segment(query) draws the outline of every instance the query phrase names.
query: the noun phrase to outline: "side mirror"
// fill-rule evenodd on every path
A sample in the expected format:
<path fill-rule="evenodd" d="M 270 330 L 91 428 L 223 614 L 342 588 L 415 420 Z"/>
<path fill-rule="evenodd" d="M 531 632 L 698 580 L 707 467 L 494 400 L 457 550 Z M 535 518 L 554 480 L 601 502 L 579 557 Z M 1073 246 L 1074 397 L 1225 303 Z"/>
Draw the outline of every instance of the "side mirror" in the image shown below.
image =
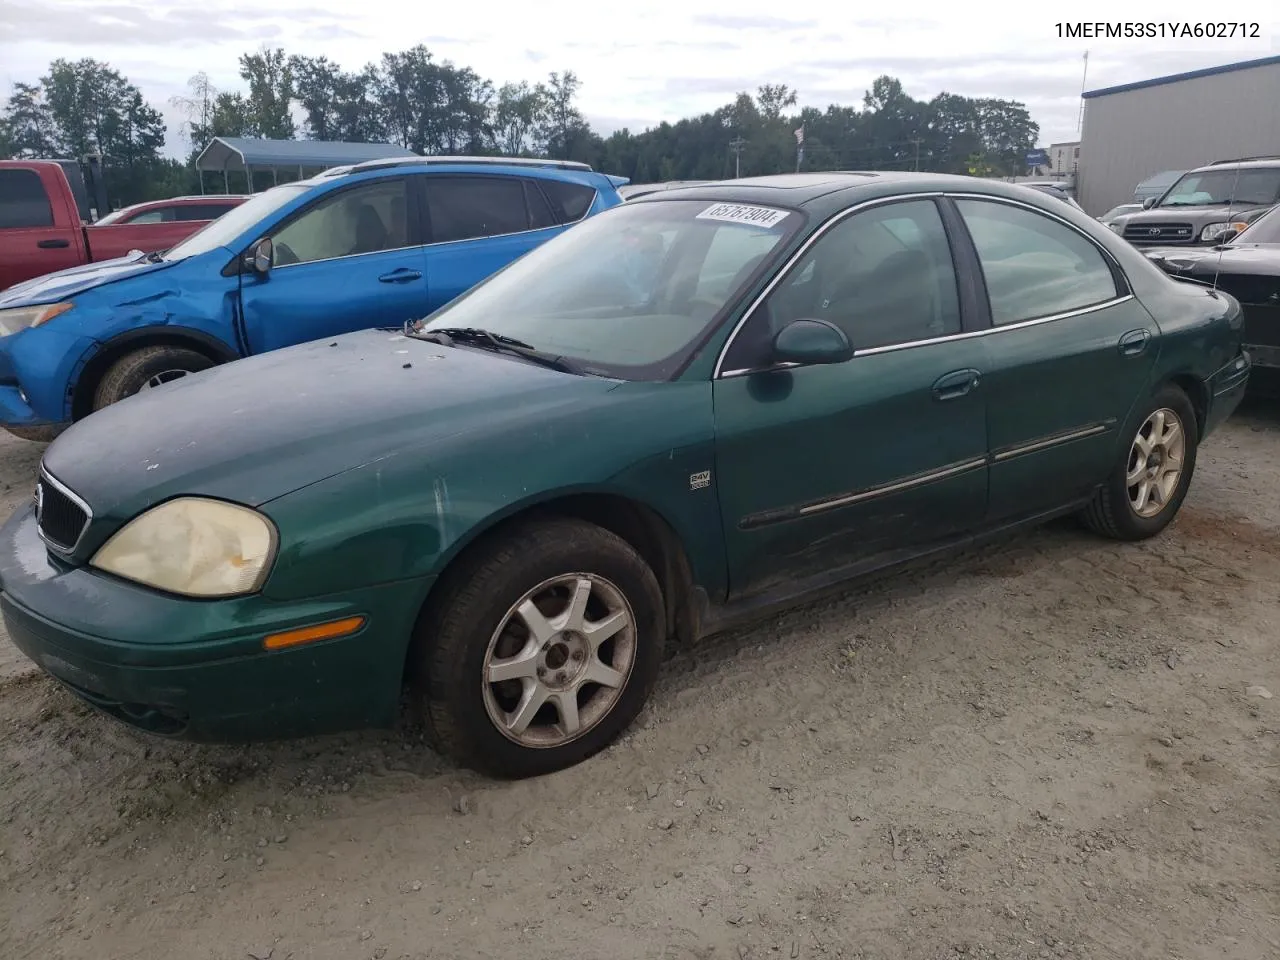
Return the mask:
<path fill-rule="evenodd" d="M 1158 201 L 1159 197 L 1149 196 L 1142 201 L 1142 209 L 1147 210 L 1153 207 Z"/>
<path fill-rule="evenodd" d="M 773 347 L 774 361 L 784 363 L 813 364 L 835 364 L 849 360 L 854 354 L 853 346 L 843 331 L 829 321 L 817 319 L 798 319 L 785 326 L 775 337 Z"/>
<path fill-rule="evenodd" d="M 245 270 L 263 276 L 269 273 L 273 263 L 273 243 L 270 237 L 264 237 L 255 242 L 244 255 L 242 262 Z"/>

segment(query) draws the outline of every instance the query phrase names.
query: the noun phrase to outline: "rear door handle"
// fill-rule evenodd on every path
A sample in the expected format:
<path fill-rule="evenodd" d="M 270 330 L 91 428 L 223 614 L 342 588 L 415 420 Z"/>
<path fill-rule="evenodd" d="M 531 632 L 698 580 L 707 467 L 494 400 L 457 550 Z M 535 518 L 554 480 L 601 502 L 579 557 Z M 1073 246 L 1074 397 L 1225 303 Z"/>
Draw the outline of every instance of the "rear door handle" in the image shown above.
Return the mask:
<path fill-rule="evenodd" d="M 981 376 L 980 371 L 973 369 L 966 369 L 949 373 L 941 377 L 933 384 L 932 391 L 934 398 L 939 401 L 955 399 L 966 395 L 979 385 Z"/>
<path fill-rule="evenodd" d="M 59 239 L 51 239 L 41 240 L 37 242 L 36 246 L 41 249 L 47 249 L 66 248 L 70 246 L 70 240 L 63 238 Z"/>
<path fill-rule="evenodd" d="M 403 283 L 421 279 L 422 272 L 408 268 L 399 268 L 391 272 L 380 276 L 379 281 L 385 283 Z"/>
<path fill-rule="evenodd" d="M 1150 332 L 1145 329 L 1137 329 L 1125 333 L 1119 340 L 1119 350 L 1122 356 L 1138 356 L 1144 353 L 1150 340 Z"/>

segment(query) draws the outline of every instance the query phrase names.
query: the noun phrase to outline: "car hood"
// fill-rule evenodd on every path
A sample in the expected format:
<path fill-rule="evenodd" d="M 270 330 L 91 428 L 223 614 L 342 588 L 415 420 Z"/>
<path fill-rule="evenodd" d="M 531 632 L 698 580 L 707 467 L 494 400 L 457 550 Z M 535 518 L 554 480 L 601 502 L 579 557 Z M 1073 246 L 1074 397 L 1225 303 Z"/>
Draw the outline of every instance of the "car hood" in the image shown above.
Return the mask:
<path fill-rule="evenodd" d="M 1118 216 L 1114 220 L 1127 224 L 1158 223 L 1184 219 L 1207 222 L 1237 220 L 1270 209 L 1270 205 L 1233 205 L 1208 204 L 1206 205 L 1182 205 L 1155 207 Z"/>
<path fill-rule="evenodd" d="M 1218 272 L 1238 274 L 1271 275 L 1280 274 L 1280 244 L 1227 244 L 1219 246 L 1189 249 L 1185 247 L 1153 248 L 1144 249 L 1143 253 L 1168 272 L 1185 275 L 1210 276 Z"/>
<path fill-rule="evenodd" d="M 38 277 L 13 286 L 0 293 L 0 309 L 55 302 L 111 282 L 172 268 L 179 261 L 158 263 L 147 260 L 143 253 L 75 267 Z"/>
<path fill-rule="evenodd" d="M 221 366 L 121 401 L 73 425 L 50 445 L 43 460 L 47 470 L 89 504 L 95 516 L 125 519 L 152 504 L 177 495 L 203 495 L 256 506 L 328 477 L 410 450 L 420 450 L 460 434 L 477 432 L 518 408 L 521 416 L 575 407 L 618 386 L 617 381 L 566 374 L 504 355 L 429 343 L 388 330 L 370 330 L 271 352 Z"/>

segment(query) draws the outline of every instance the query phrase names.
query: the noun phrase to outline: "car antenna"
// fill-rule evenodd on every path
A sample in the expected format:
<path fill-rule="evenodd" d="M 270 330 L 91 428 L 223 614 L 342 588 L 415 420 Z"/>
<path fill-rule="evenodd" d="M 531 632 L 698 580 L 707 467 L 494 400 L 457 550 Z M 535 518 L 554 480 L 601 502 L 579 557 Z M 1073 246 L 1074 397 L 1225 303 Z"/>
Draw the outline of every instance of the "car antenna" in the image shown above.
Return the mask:
<path fill-rule="evenodd" d="M 1233 223 L 1232 212 L 1241 177 L 1241 167 L 1238 162 L 1235 169 L 1235 176 L 1228 203 L 1227 214 L 1227 224 Z M 1217 244 L 1217 257 L 1212 287 L 1213 291 L 1217 292 L 1221 268 L 1221 264 L 1224 252 L 1224 248 L 1230 239 Z"/>

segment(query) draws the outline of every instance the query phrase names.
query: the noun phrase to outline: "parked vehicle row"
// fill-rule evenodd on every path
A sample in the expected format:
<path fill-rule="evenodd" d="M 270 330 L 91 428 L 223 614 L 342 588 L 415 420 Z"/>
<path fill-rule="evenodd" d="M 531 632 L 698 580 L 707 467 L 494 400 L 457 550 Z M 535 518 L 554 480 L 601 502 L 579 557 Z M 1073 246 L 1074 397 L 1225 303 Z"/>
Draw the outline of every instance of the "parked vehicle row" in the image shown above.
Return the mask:
<path fill-rule="evenodd" d="M 1255 368 L 1249 387 L 1255 393 L 1280 397 L 1280 206 L 1276 206 L 1227 242 L 1210 248 L 1188 249 L 1176 247 L 1147 249 L 1146 254 L 1159 266 L 1172 276 L 1225 291 L 1235 297 L 1243 305 L 1243 341 Z"/>
<path fill-rule="evenodd" d="M 581 761 L 615 740 L 646 703 L 668 641 L 690 641 L 871 571 L 1072 512 L 1101 535 L 1131 542 L 1156 535 L 1175 517 L 1194 474 L 1198 446 L 1236 407 L 1250 378 L 1239 304 L 1231 294 L 1173 280 L 1138 250 L 1071 205 L 1031 189 L 975 178 L 891 172 L 786 175 L 673 188 L 619 203 L 610 179 L 581 169 L 399 162 L 369 165 L 253 198 L 168 255 L 121 265 L 116 280 L 80 288 L 68 277 L 38 288 L 62 312 L 1 342 L 45 343 L 48 355 L 95 357 L 103 317 L 152 331 L 162 314 L 215 339 L 235 330 L 237 354 L 257 354 L 115 403 L 71 427 L 47 448 L 33 502 L 0 529 L 0 609 L 13 642 L 53 677 L 106 713 L 159 735 L 218 740 L 301 734 L 394 722 L 406 682 L 421 705 L 434 743 L 461 762 L 503 777 L 537 775 Z M 27 407 L 33 416 L 74 415 L 79 375 L 71 364 L 52 394 Z M 401 325 L 400 290 L 440 306 L 426 319 Z M 491 270 L 509 264 L 459 296 L 466 269 Z M 27 376 L 25 348 L 6 348 L 11 370 Z M 23 408 L 5 386 L 6 417 Z M 317 331 L 324 339 L 273 350 Z"/>
<path fill-rule="evenodd" d="M 150 253 L 170 248 L 245 199 L 236 195 L 180 198 L 137 205 L 91 222 L 90 197 L 75 163 L 48 161 L 0 161 L 0 291 L 31 279 L 73 267 L 113 260 L 135 252 Z"/>
<path fill-rule="evenodd" d="M 398 325 L 429 313 L 572 224 L 621 202 L 615 188 L 626 180 L 591 171 L 585 164 L 458 157 L 373 160 L 259 193 L 164 252 L 134 255 L 34 279 L 0 294 L 0 424 L 19 436 L 45 440 L 67 425 L 130 395 L 221 363 L 367 327 Z"/>
<path fill-rule="evenodd" d="M 1110 217 L 1109 227 L 1137 246 L 1212 246 L 1227 240 L 1247 227 L 1280 201 L 1280 156 L 1219 161 L 1184 173 L 1163 194 L 1142 200 L 1142 210 Z"/>
<path fill-rule="evenodd" d="M 249 199 L 248 195 L 221 194 L 181 196 L 137 203 L 117 210 L 96 221 L 95 226 L 104 226 L 114 224 L 141 224 L 183 222 L 194 222 L 202 225 L 216 219 L 234 207 Z"/>

